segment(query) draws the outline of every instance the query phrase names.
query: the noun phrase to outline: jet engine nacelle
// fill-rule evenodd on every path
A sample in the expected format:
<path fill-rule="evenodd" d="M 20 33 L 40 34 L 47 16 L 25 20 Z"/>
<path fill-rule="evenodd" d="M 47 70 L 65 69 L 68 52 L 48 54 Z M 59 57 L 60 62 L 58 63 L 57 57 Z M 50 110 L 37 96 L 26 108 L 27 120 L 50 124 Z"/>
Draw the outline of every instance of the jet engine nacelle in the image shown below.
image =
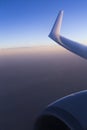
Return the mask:
<path fill-rule="evenodd" d="M 87 101 L 86 103 L 87 99 L 87 90 L 79 92 L 78 92 L 62 98 L 51 104 L 40 114 L 36 121 L 35 125 L 34 130 L 87 130 Z"/>

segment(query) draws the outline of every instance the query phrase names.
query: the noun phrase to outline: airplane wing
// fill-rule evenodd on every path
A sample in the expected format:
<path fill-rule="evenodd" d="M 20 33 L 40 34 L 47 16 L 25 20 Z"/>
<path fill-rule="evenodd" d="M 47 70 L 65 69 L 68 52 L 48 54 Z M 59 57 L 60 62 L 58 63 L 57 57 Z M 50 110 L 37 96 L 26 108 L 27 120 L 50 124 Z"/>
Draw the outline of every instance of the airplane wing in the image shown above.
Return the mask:
<path fill-rule="evenodd" d="M 49 37 L 62 46 L 68 50 L 86 59 L 87 59 L 87 46 L 83 45 L 82 44 L 68 39 L 60 35 L 60 31 L 62 22 L 63 15 L 63 11 L 60 11 L 57 18 L 51 31 L 49 35 Z"/>

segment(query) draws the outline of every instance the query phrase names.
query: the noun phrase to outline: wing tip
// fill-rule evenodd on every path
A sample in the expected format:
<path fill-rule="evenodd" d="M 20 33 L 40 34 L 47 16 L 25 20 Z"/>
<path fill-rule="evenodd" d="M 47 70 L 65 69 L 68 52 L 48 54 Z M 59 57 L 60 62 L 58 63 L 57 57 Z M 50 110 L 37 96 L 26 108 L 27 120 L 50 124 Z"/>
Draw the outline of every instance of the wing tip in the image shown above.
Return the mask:
<path fill-rule="evenodd" d="M 65 11 L 61 9 L 59 12 L 59 13 L 63 14 L 64 12 Z"/>
<path fill-rule="evenodd" d="M 54 39 L 60 35 L 60 32 L 62 21 L 64 10 L 60 10 L 54 24 L 52 29 L 49 35 L 47 36 L 49 37 L 54 40 Z"/>

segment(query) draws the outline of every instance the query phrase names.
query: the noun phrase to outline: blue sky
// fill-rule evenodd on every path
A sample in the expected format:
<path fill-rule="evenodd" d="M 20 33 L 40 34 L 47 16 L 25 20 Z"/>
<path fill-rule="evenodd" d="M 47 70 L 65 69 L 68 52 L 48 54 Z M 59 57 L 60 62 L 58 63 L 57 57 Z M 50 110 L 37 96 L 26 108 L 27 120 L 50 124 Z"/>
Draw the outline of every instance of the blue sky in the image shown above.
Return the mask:
<path fill-rule="evenodd" d="M 0 48 L 19 47 L 24 47 L 47 45 L 52 45 L 56 43 L 52 41 L 52 40 L 48 38 L 48 35 L 52 27 L 57 15 L 59 11 L 59 10 L 63 9 L 64 11 L 64 16 L 61 30 L 61 34 L 71 39 L 72 39 L 83 42 L 87 42 L 87 0 L 0 0 Z"/>

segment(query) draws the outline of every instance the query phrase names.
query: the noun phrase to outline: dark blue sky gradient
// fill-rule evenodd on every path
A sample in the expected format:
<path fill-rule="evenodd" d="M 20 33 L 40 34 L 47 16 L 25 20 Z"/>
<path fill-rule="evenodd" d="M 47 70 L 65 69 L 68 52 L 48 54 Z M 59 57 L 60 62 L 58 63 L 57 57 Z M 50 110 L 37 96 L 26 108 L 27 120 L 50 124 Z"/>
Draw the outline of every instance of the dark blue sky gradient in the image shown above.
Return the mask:
<path fill-rule="evenodd" d="M 61 32 L 64 35 L 72 39 L 79 41 L 87 41 L 86 37 L 87 31 L 86 26 L 87 28 L 87 0 L 63 0 L 0 0 L 0 45 L 1 48 L 6 47 L 4 48 L 13 47 L 23 47 L 41 45 L 50 45 L 54 44 L 54 42 L 48 38 L 48 35 L 54 22 L 56 17 L 59 10 L 63 9 L 64 11 L 64 15 L 62 27 Z"/>

